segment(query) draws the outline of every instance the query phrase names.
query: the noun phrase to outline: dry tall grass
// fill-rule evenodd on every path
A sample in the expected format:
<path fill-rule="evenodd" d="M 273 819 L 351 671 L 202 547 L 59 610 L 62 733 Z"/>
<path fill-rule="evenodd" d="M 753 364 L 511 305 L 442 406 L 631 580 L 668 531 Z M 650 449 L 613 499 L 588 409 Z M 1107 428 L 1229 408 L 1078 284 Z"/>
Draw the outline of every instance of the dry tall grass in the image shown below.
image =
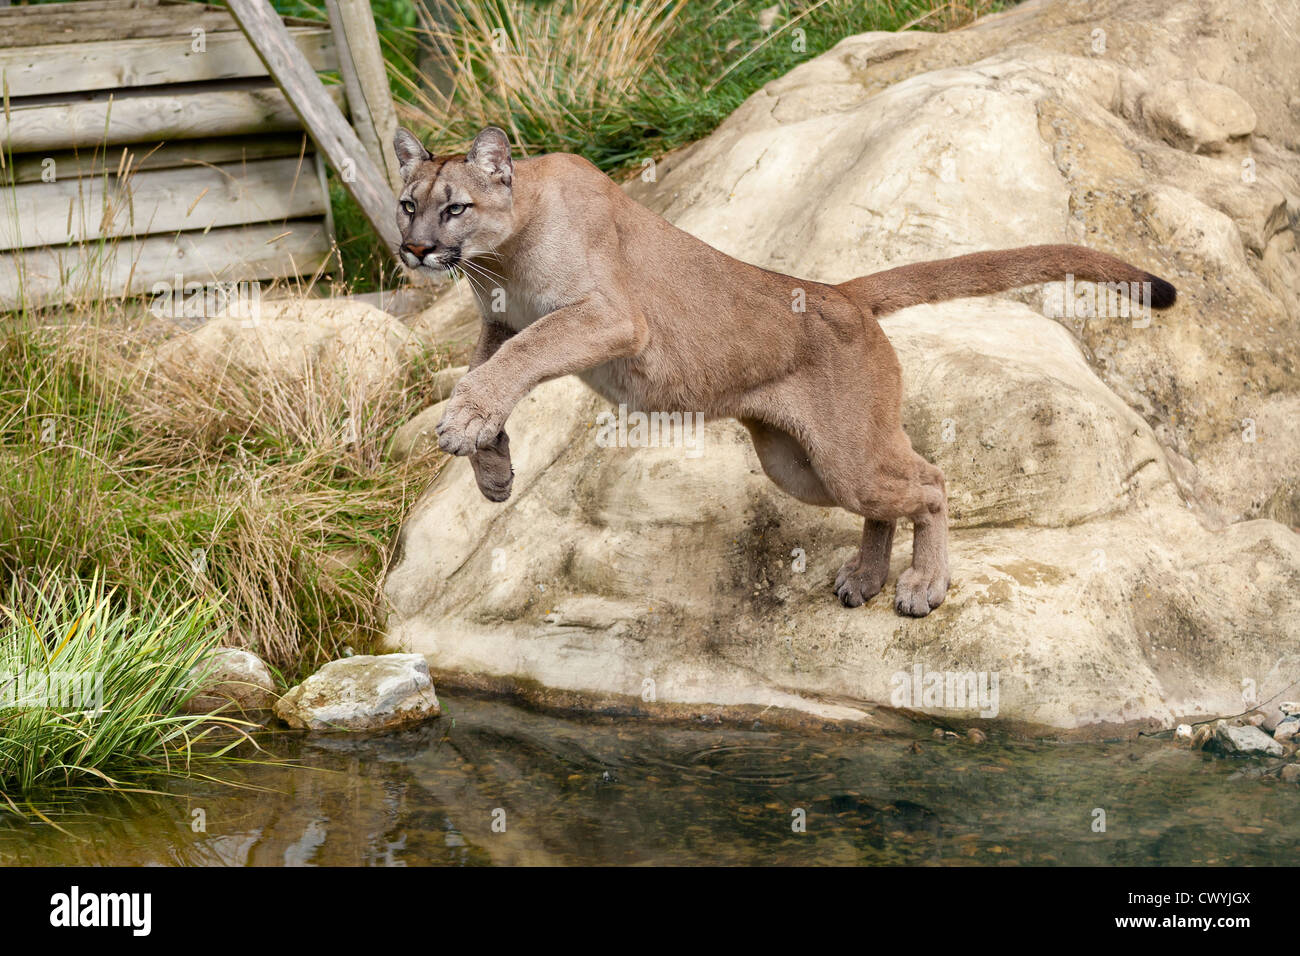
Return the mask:
<path fill-rule="evenodd" d="M 323 366 L 301 377 L 214 374 L 211 363 L 162 369 L 141 359 L 137 325 L 108 323 L 54 326 L 30 323 L 0 332 L 0 438 L 0 568 L 13 577 L 50 573 L 85 578 L 95 573 L 140 601 L 156 603 L 202 598 L 212 602 L 233 643 L 251 646 L 291 680 L 350 645 L 364 651 L 381 635 L 387 614 L 380 590 L 390 540 L 414 498 L 437 473 L 440 457 L 433 453 L 397 464 L 385 461 L 384 448 L 394 429 L 432 402 L 428 382 L 438 357 L 422 354 L 382 389 L 359 389 L 338 369 Z"/>
<path fill-rule="evenodd" d="M 438 23 L 424 5 L 417 5 L 418 32 L 427 62 L 441 64 L 446 76 L 436 78 L 438 85 L 420 85 L 398 75 L 412 101 L 398 106 L 404 119 L 430 131 L 435 141 L 463 140 L 465 128 L 507 124 L 515 142 L 526 152 L 545 148 L 547 143 L 531 136 L 536 129 L 556 130 L 592 122 L 603 111 L 627 99 L 656 67 L 656 56 L 687 0 L 654 0 L 640 4 L 616 0 L 582 0 L 546 5 L 511 0 L 490 4 L 453 0 L 440 6 L 447 20 Z"/>

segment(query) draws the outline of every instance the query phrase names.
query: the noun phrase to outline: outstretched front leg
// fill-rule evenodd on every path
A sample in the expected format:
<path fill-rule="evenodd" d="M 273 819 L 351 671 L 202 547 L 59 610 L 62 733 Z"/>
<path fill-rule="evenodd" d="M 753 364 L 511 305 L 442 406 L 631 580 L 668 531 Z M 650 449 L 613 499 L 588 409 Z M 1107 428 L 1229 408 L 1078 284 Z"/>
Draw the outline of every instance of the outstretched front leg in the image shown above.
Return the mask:
<path fill-rule="evenodd" d="M 544 381 L 593 368 L 608 361 L 637 354 L 645 345 L 647 334 L 643 317 L 629 307 L 594 297 L 547 314 L 502 343 L 492 357 L 466 374 L 453 390 L 437 430 L 440 448 L 454 455 L 474 455 L 494 444 L 514 406 L 531 390 Z"/>

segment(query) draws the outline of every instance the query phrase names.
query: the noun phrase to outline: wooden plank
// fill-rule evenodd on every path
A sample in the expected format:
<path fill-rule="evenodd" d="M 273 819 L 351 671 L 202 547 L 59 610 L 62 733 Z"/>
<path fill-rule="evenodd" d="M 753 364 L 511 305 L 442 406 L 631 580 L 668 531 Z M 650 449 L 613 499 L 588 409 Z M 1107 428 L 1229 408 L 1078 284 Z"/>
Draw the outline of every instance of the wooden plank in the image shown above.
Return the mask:
<path fill-rule="evenodd" d="M 171 38 L 140 38 L 80 44 L 75 48 L 59 46 L 0 48 L 0 78 L 7 86 L 11 98 L 48 94 L 249 77 L 266 76 L 266 68 L 232 20 L 233 32 L 207 34 L 200 49 L 190 35 Z M 330 32 L 323 27 L 293 27 L 289 33 L 315 70 L 338 70 L 338 62 Z"/>
<path fill-rule="evenodd" d="M 93 1 L 79 2 L 68 2 L 32 5 L 0 11 L 0 47 L 27 46 L 125 39 L 135 37 L 190 36 L 195 28 L 201 28 L 209 35 L 218 32 L 238 32 L 238 28 L 226 8 L 198 3 L 152 4 L 139 7 L 114 4 L 95 10 L 87 10 Z M 324 21 L 290 17 L 283 19 L 287 26 L 327 29 Z"/>
<path fill-rule="evenodd" d="M 332 242 L 336 240 L 336 232 L 327 174 L 327 165 L 319 152 L 315 152 L 310 155 L 315 170 L 321 195 L 325 197 L 325 225 L 329 236 Z"/>
<path fill-rule="evenodd" d="M 35 18 L 64 16 L 71 10 L 82 13 L 91 12 L 110 12 L 123 9 L 160 8 L 182 13 L 195 9 L 208 11 L 225 12 L 225 8 L 217 4 L 197 2 L 193 0 L 56 0 L 51 3 L 32 3 L 10 6 L 0 3 L 0 24 L 10 22 L 11 18 Z M 287 26 L 325 26 L 325 21 L 317 18 L 288 17 L 284 16 L 283 20 Z"/>
<path fill-rule="evenodd" d="M 327 198 L 322 194 L 313 160 L 289 158 L 223 166 L 169 169 L 139 173 L 120 182 L 92 179 L 26 184 L 15 187 L 6 198 L 6 214 L 0 218 L 0 250 L 93 241 L 105 237 L 138 236 L 323 215 L 328 207 Z"/>
<path fill-rule="evenodd" d="M 236 29 L 227 11 L 199 6 L 193 11 L 159 7 L 136 10 L 103 11 L 88 16 L 86 12 L 72 9 L 77 3 L 51 5 L 50 10 L 7 19 L 0 34 L 0 47 L 5 48 L 71 43 L 80 44 L 98 41 L 153 37 L 191 37 L 191 30 L 202 29 L 209 37 L 214 33 Z"/>
<path fill-rule="evenodd" d="M 83 151 L 60 151 L 49 155 L 23 154 L 13 156 L 7 168 L 0 172 L 0 186 L 46 181 L 52 175 L 55 181 L 79 178 L 110 176 L 116 178 L 119 170 L 132 173 L 148 170 L 200 165 L 255 161 L 261 159 L 303 155 L 307 157 L 314 155 L 314 146 L 303 132 L 223 138 L 94 148 Z M 0 168 L 10 158 L 0 154 Z"/>
<path fill-rule="evenodd" d="M 160 5 L 160 0 L 75 0 L 77 10 L 84 12 L 95 12 L 118 9 L 134 9 L 144 7 L 156 7 Z M 0 10 L 0 23 L 5 22 L 6 18 L 48 15 L 57 8 L 58 4 L 45 3 L 16 6 L 0 3 L 6 9 Z"/>
<path fill-rule="evenodd" d="M 392 144 L 397 124 L 386 67 L 381 51 L 370 0 L 325 0 L 338 51 L 339 70 L 344 81 L 350 117 L 360 139 L 378 168 L 385 174 L 390 190 L 400 191 L 402 184 Z"/>
<path fill-rule="evenodd" d="M 277 224 L 237 227 L 201 232 L 58 249 L 47 248 L 0 253 L 0 309 L 13 310 L 22 306 L 37 307 L 63 302 L 148 294 L 156 282 L 172 282 L 178 273 L 186 283 L 284 278 L 314 274 L 331 256 L 331 242 L 320 219 Z"/>
<path fill-rule="evenodd" d="M 302 128 L 285 95 L 268 82 L 250 81 L 230 81 L 218 87 L 147 88 L 116 93 L 75 94 L 60 101 L 44 97 L 11 103 L 8 116 L 0 116 L 0 139 L 12 153 L 40 152 L 105 145 L 283 132 Z M 324 97 L 332 105 L 344 97 L 341 86 L 333 86 Z"/>
<path fill-rule="evenodd" d="M 394 198 L 384 176 L 376 166 L 302 54 L 293 43 L 285 26 L 266 0 L 228 0 L 231 11 L 267 66 L 269 72 L 286 94 L 293 108 L 351 196 L 356 200 L 372 227 L 390 249 L 395 251 L 401 239 L 395 223 Z"/>

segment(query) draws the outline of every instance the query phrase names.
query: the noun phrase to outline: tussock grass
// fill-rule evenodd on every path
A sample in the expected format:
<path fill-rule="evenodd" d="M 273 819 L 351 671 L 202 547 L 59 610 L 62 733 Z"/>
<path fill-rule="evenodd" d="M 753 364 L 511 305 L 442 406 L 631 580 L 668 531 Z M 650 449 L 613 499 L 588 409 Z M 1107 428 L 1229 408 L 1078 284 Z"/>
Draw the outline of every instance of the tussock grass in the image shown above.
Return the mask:
<path fill-rule="evenodd" d="M 193 695 L 205 673 L 204 656 L 221 638 L 213 606 L 196 600 L 137 606 L 121 593 L 105 587 L 101 579 L 65 581 L 48 575 L 38 581 L 14 581 L 0 607 L 0 803 L 20 815 L 46 816 L 38 807 L 46 795 L 70 789 L 138 788 L 143 774 L 192 772 L 194 764 L 222 756 L 246 737 L 240 722 L 181 712 L 179 707 Z M 208 742 L 209 737 L 221 729 L 237 731 L 221 745 Z"/>
<path fill-rule="evenodd" d="M 422 5 L 417 5 L 419 52 L 414 63 L 392 46 L 387 54 L 403 120 L 423 132 L 442 153 L 463 149 L 478 130 L 487 125 L 503 126 L 525 153 L 563 150 L 580 153 L 611 173 L 704 136 L 756 89 L 830 48 L 843 37 L 870 30 L 955 29 L 1004 4 L 1001 0 L 759 0 L 558 0 L 552 4 L 520 0 L 445 0 L 438 20 Z"/>
<path fill-rule="evenodd" d="M 250 647 L 292 682 L 341 652 L 343 645 L 368 650 L 383 630 L 385 612 L 380 589 L 389 543 L 412 499 L 436 474 L 440 456 L 433 453 L 393 465 L 382 454 L 394 428 L 433 400 L 428 383 L 439 356 L 421 353 L 385 389 L 359 390 L 331 368 L 298 378 L 214 373 L 210 363 L 161 371 L 137 355 L 139 331 L 129 323 L 93 322 L 68 326 L 42 325 L 30 317 L 0 328 L 0 568 L 10 580 L 45 573 L 88 580 L 96 575 L 138 603 L 202 599 L 211 603 L 231 645 Z"/>

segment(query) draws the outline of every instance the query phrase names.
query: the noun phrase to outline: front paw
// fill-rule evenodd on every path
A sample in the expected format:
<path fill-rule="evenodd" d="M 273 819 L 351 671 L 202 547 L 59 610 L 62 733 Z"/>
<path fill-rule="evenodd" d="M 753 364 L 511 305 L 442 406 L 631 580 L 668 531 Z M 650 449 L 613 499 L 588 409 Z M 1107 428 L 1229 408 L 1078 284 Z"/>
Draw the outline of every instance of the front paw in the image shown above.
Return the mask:
<path fill-rule="evenodd" d="M 468 383 L 472 380 L 467 375 L 454 389 L 441 419 L 436 427 L 439 447 L 445 452 L 455 455 L 471 455 L 493 443 L 502 430 L 506 415 L 497 402 L 492 401 Z"/>
<path fill-rule="evenodd" d="M 492 443 L 469 457 L 478 487 L 487 499 L 494 502 L 502 502 L 508 499 L 512 491 L 514 474 L 509 449 L 509 438 L 503 430 Z"/>

